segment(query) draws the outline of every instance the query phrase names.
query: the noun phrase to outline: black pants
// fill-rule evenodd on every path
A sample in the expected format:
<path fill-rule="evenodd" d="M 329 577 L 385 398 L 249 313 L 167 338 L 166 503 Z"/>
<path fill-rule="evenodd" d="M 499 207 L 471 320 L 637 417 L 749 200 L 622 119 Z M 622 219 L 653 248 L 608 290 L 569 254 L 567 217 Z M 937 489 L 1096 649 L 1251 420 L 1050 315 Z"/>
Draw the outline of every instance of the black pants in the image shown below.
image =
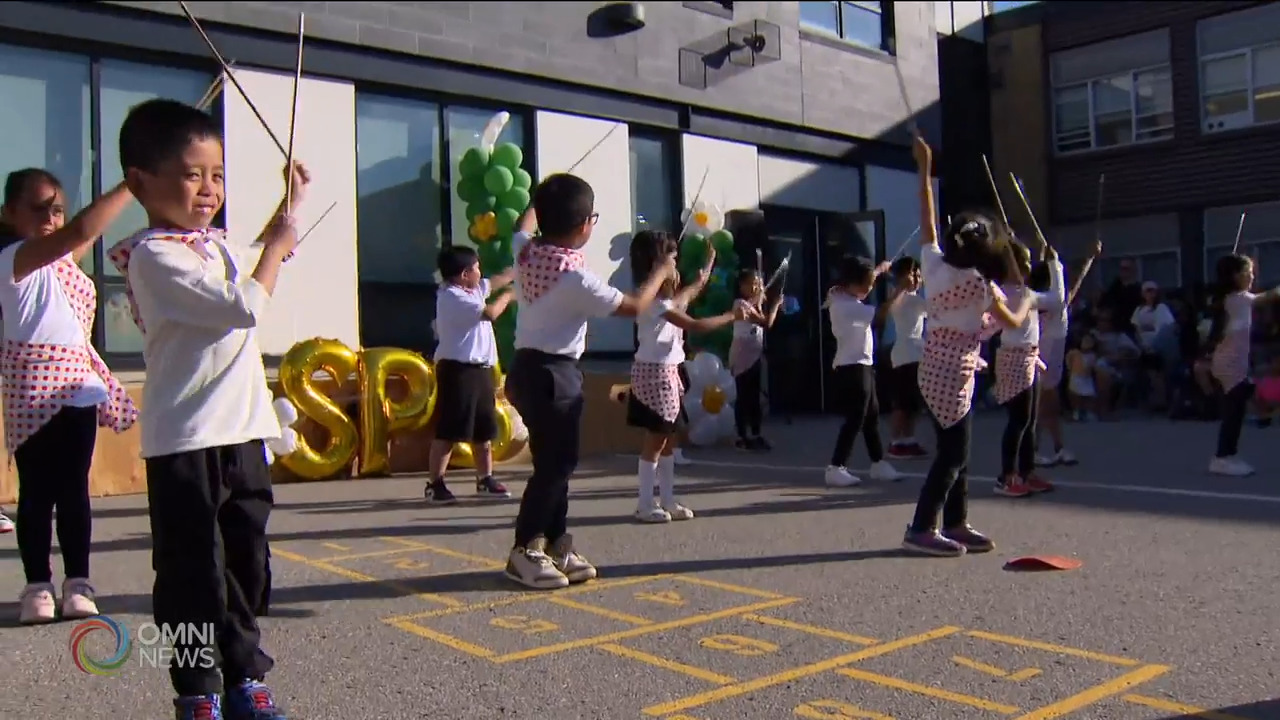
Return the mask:
<path fill-rule="evenodd" d="M 762 377 L 762 362 L 758 361 L 742 373 L 735 377 L 736 399 L 734 410 L 737 432 L 741 439 L 760 436 L 763 410 L 761 403 Z"/>
<path fill-rule="evenodd" d="M 27 583 L 46 583 L 52 581 L 51 555 L 55 507 L 57 535 L 66 578 L 88 578 L 90 570 L 91 516 L 89 493 L 89 475 L 97 434 L 97 411 L 95 407 L 64 407 L 16 450 L 14 459 L 18 473 L 17 541 Z"/>
<path fill-rule="evenodd" d="M 517 351 L 506 381 L 506 395 L 520 414 L 528 430 L 533 472 L 523 493 L 515 529 L 515 547 L 525 547 L 533 538 L 542 537 L 552 544 L 567 532 L 569 480 L 575 471 L 579 458 L 581 422 L 584 404 L 582 374 L 575 359 L 527 349 Z"/>
<path fill-rule="evenodd" d="M 1221 458 L 1233 457 L 1238 454 L 1238 444 L 1249 402 L 1254 395 L 1255 385 L 1246 379 L 1227 392 L 1224 398 L 1222 418 L 1220 426 L 1216 457 Z M 19 520 L 19 529 L 21 529 L 21 520 Z"/>
<path fill-rule="evenodd" d="M 875 371 L 871 365 L 850 364 L 837 367 L 833 373 L 833 379 L 843 406 L 844 419 L 838 434 L 830 465 L 837 467 L 845 466 L 851 454 L 858 432 L 862 431 L 868 454 L 872 463 L 883 461 L 884 452 L 879 430 L 879 420 L 880 410 L 877 396 Z"/>
<path fill-rule="evenodd" d="M 911 527 L 912 531 L 922 532 L 937 529 L 938 515 L 942 513 L 943 529 L 963 526 L 967 521 L 967 479 L 973 414 L 971 409 L 958 423 L 944 429 L 934 417 L 933 422 L 937 437 L 935 458 L 930 468 L 921 491 Z"/>
<path fill-rule="evenodd" d="M 1016 473 L 1024 479 L 1034 472 L 1035 467 L 1034 462 L 1036 425 L 1040 400 L 1040 383 L 1038 377 L 1030 387 L 1009 400 L 1005 405 L 1008 417 L 1002 440 L 1002 479 Z"/>
<path fill-rule="evenodd" d="M 271 480 L 262 441 L 203 449 L 146 459 L 149 511 L 153 543 L 153 566 L 156 576 L 153 592 L 153 611 L 157 625 L 176 628 L 185 623 L 214 624 L 218 645 L 213 649 L 223 672 L 220 679 L 217 668 L 173 667 L 169 673 L 178 696 L 215 694 L 249 679 L 262 679 L 273 666 L 273 660 L 261 650 L 256 611 L 267 595 L 268 564 L 266 528 L 273 503 Z"/>

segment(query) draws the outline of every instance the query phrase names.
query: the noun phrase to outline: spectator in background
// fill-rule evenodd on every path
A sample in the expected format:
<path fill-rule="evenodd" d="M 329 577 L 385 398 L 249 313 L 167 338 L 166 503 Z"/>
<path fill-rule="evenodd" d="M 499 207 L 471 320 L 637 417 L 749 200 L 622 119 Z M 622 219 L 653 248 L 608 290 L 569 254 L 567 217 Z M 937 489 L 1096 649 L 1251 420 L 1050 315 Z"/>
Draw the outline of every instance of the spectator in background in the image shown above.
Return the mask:
<path fill-rule="evenodd" d="M 1132 320 L 1133 314 L 1143 303 L 1141 287 L 1135 260 L 1129 258 L 1124 258 L 1119 261 L 1118 277 L 1104 290 L 1098 306 L 1112 311 L 1116 330 L 1127 333 L 1133 333 Z"/>
<path fill-rule="evenodd" d="M 1178 354 L 1178 339 L 1176 321 L 1168 305 L 1161 301 L 1160 289 L 1155 282 L 1147 281 L 1141 284 L 1142 303 L 1135 309 L 1130 318 L 1141 354 L 1140 366 L 1145 373 L 1150 386 L 1149 401 L 1153 408 L 1163 407 L 1167 399 L 1166 374 L 1174 369 Z"/>
<path fill-rule="evenodd" d="M 1114 315 L 1110 308 L 1098 311 L 1096 337 L 1098 348 L 1098 359 L 1096 372 L 1097 388 L 1097 412 L 1100 417 L 1110 414 L 1117 399 L 1123 396 L 1125 390 L 1130 387 L 1136 374 L 1141 351 L 1131 338 L 1119 328 Z"/>

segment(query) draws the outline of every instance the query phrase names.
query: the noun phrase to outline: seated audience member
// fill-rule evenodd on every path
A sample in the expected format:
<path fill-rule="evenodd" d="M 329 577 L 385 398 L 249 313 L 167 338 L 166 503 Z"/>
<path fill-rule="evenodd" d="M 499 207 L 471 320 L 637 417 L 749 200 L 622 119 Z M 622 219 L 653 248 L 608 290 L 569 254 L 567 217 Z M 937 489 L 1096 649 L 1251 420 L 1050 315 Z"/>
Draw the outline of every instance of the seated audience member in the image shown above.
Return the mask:
<path fill-rule="evenodd" d="M 1107 415 L 1114 409 L 1115 403 L 1131 385 L 1136 375 L 1141 352 L 1138 346 L 1127 334 L 1116 327 L 1114 317 L 1110 310 L 1105 309 L 1098 313 L 1096 334 L 1099 358 L 1096 370 L 1098 402 L 1097 411 L 1100 417 Z"/>

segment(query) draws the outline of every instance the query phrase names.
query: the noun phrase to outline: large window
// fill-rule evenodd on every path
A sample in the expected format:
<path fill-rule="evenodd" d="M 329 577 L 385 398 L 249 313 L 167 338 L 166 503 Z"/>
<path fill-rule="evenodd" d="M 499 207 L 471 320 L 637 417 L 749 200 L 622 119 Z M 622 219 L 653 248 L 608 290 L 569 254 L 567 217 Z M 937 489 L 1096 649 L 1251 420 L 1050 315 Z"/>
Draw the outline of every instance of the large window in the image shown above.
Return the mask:
<path fill-rule="evenodd" d="M 456 244 L 471 245 L 464 205 L 452 191 L 462 154 L 479 143 L 481 134 L 497 111 L 453 106 L 373 94 L 356 93 L 358 226 L 357 245 L 361 345 L 367 346 L 395 346 L 426 352 L 433 349 L 436 341 L 433 329 L 437 283 L 437 256 L 441 248 Z M 514 113 L 497 141 L 524 145 L 522 116 Z"/>
<path fill-rule="evenodd" d="M 1270 3 L 1242 11 L 1214 17 L 1200 22 L 1197 29 L 1200 61 L 1200 89 L 1203 129 L 1209 133 L 1254 125 L 1280 122 L 1280 4 Z"/>
<path fill-rule="evenodd" d="M 802 28 L 837 37 L 854 44 L 888 52 L 893 44 L 892 3 L 872 2 L 832 2 L 800 2 L 800 24 Z"/>
<path fill-rule="evenodd" d="M 644 229 L 663 230 L 678 232 L 681 228 L 681 201 L 677 184 L 678 160 L 674 137 L 633 131 L 629 137 L 632 205 L 635 215 L 632 229 L 636 232 Z"/>
<path fill-rule="evenodd" d="M 1056 53 L 1052 58 L 1054 146 L 1058 154 L 1156 141 L 1173 137 L 1172 88 L 1167 31 L 1158 31 Z"/>
<path fill-rule="evenodd" d="M 117 142 L 119 129 L 130 108 L 150 98 L 166 97 L 192 103 L 199 101 L 213 79 L 213 74 L 159 66 L 134 64 L 79 55 L 0 45 L 0 118 L 0 176 L 27 167 L 41 167 L 55 174 L 65 186 L 67 206 L 72 214 L 122 179 Z M 141 337 L 130 317 L 121 276 L 103 257 L 110 245 L 144 226 L 147 219 L 139 206 L 133 203 L 113 224 L 103 238 L 82 261 L 82 268 L 94 278 L 100 296 L 93 342 L 109 361 L 139 362 L 142 345 Z"/>

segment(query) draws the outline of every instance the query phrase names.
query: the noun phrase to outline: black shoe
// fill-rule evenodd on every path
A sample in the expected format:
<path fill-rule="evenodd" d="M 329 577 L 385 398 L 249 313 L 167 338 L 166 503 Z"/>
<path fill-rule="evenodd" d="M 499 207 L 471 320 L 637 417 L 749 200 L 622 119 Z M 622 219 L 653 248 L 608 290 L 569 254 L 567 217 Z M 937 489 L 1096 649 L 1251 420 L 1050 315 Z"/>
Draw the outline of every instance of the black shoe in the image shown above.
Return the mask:
<path fill-rule="evenodd" d="M 505 499 L 511 497 L 511 494 L 507 487 L 490 476 L 477 482 L 476 489 L 477 494 L 486 497 Z"/>
<path fill-rule="evenodd" d="M 771 451 L 773 449 L 770 443 L 760 435 L 750 440 L 751 449 L 758 451 L 767 452 Z"/>
<path fill-rule="evenodd" d="M 440 505 L 449 505 L 457 503 L 457 499 L 448 488 L 443 479 L 436 479 L 427 485 L 424 492 L 425 499 L 429 504 Z"/>

